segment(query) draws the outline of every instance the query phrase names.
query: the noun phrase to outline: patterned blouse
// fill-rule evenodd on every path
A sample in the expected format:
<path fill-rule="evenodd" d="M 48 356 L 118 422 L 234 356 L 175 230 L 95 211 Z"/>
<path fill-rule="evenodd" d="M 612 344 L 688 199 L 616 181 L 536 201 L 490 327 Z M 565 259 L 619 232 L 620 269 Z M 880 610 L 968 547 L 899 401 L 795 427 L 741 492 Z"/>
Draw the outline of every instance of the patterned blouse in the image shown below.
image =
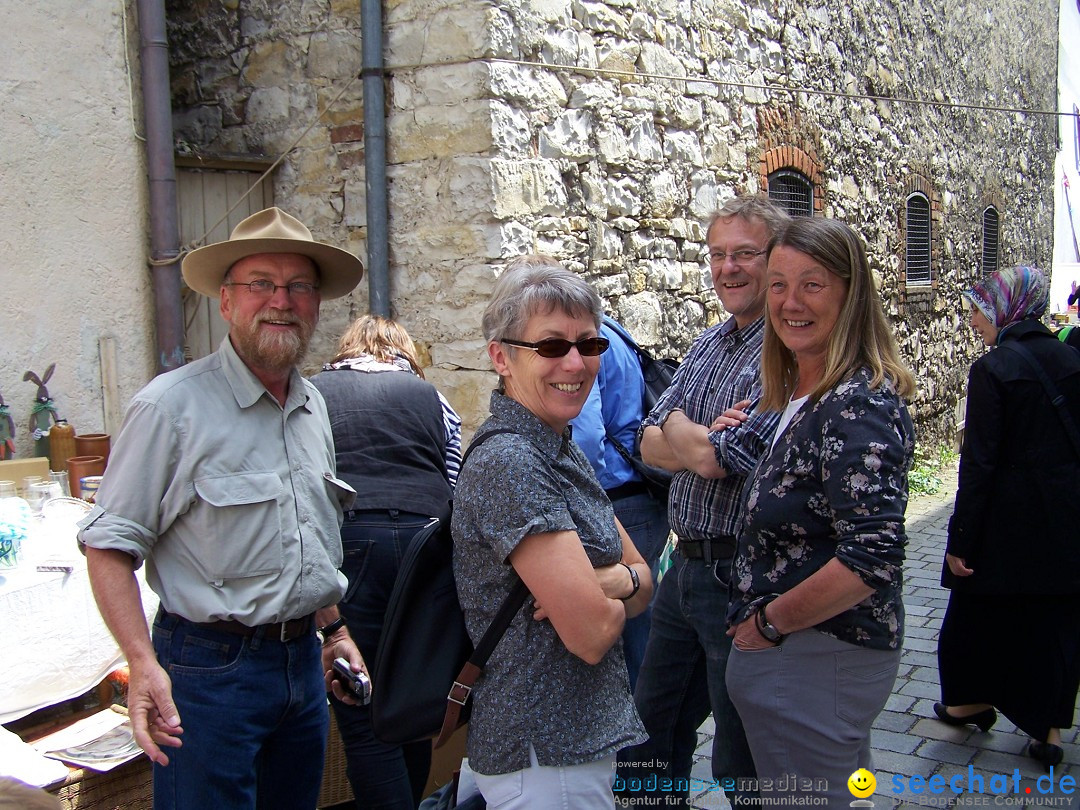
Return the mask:
<path fill-rule="evenodd" d="M 469 634 L 477 643 L 510 590 L 513 574 L 506 558 L 528 535 L 569 530 L 577 532 L 593 567 L 619 562 L 623 553 L 612 507 L 583 453 L 571 439 L 571 430 L 558 434 L 517 402 L 496 391 L 491 398 L 491 417 L 477 430 L 476 437 L 500 429 L 514 432 L 490 437 L 471 454 L 458 480 L 451 526 L 454 543 L 454 572 Z M 540 766 L 564 766 L 593 762 L 646 739 L 632 697 L 620 639 L 594 667 L 568 651 L 548 620 L 533 620 L 534 602 L 529 597 L 496 647 L 475 688 L 467 744 L 471 769 L 490 776 L 529 768 L 529 743 L 533 745 Z"/>
<path fill-rule="evenodd" d="M 835 557 L 875 590 L 856 606 L 817 625 L 817 629 L 840 640 L 875 649 L 898 649 L 903 637 L 902 571 L 906 542 L 904 515 L 908 498 L 908 473 L 913 460 L 914 430 L 906 406 L 888 382 L 871 389 L 869 371 L 861 368 L 815 403 L 807 403 L 794 417 L 757 469 L 747 487 L 744 519 L 733 569 L 729 622 L 740 623 L 767 598 L 788 592 Z"/>

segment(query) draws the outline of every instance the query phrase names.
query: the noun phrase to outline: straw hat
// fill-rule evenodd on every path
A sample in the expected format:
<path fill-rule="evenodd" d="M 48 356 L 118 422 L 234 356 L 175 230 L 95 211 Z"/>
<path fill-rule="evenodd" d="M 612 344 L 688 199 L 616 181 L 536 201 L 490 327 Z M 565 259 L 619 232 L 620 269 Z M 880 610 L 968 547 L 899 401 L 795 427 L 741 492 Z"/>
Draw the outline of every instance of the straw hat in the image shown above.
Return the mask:
<path fill-rule="evenodd" d="M 232 265 L 243 258 L 259 253 L 288 253 L 306 256 L 316 264 L 319 272 L 319 287 L 322 299 L 341 297 L 349 293 L 361 280 L 364 269 L 362 262 L 349 252 L 314 240 L 309 229 L 297 219 L 276 207 L 271 207 L 247 217 L 234 228 L 228 240 L 199 248 L 186 255 L 182 263 L 182 275 L 189 288 L 209 297 L 218 297 L 225 274 Z"/>

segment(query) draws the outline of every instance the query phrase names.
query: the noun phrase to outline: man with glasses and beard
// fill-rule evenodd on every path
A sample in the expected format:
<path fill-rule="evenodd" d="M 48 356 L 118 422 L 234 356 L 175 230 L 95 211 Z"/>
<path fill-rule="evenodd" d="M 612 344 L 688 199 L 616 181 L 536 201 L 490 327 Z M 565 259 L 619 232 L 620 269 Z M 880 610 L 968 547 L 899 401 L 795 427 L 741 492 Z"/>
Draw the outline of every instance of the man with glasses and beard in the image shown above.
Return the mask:
<path fill-rule="evenodd" d="M 315 241 L 304 224 L 274 207 L 245 218 L 226 241 L 200 248 L 185 257 L 181 270 L 189 288 L 219 301 L 229 332 L 216 353 L 156 378 L 132 399 L 92 511 L 80 524 L 80 537 L 98 607 L 131 666 L 128 705 L 136 740 L 154 763 L 154 808 L 315 807 L 319 791 L 329 722 L 325 692 L 352 701 L 330 675 L 333 658 L 345 657 L 357 672 L 365 665 L 336 608 L 345 590 L 339 527 L 354 490 L 336 478 L 334 448 L 324 400 L 297 370 L 318 320 L 320 300 L 347 295 L 363 276 L 362 262 L 347 252 Z M 145 561 L 147 581 L 161 600 L 151 636 L 146 625 L 134 570 Z"/>
<path fill-rule="evenodd" d="M 698 336 L 667 390 L 644 420 L 639 434 L 642 457 L 648 463 L 674 472 L 668 505 L 671 527 L 679 539 L 672 566 L 662 577 L 654 602 L 649 636 L 633 697 L 650 740 L 620 753 L 619 775 L 631 800 L 637 785 L 653 786 L 650 797 L 664 796 L 664 806 L 686 806 L 693 753 L 697 746 L 697 730 L 711 710 L 716 727 L 711 760 L 713 776 L 736 806 L 755 791 L 738 788 L 738 780 L 756 776 L 741 721 L 727 694 L 725 671 L 731 644 L 726 625 L 729 574 L 736 547 L 735 536 L 744 481 L 771 439 L 780 414 L 753 411 L 738 429 L 725 429 L 720 417 L 730 407 L 757 398 L 764 325 L 766 253 L 769 242 L 789 218 L 761 195 L 732 198 L 714 215 L 706 233 L 712 284 L 729 318 Z"/>

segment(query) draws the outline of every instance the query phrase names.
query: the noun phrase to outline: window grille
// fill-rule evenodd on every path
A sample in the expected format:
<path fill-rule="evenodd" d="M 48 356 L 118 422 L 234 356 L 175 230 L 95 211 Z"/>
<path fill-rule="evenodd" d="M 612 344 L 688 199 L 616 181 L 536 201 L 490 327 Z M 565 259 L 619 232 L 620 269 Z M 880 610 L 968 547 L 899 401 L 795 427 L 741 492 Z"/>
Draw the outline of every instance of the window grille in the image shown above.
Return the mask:
<path fill-rule="evenodd" d="M 782 208 L 790 215 L 794 217 L 809 217 L 813 215 L 813 185 L 807 177 L 798 171 L 787 169 L 772 172 L 767 178 L 768 186 L 768 196 L 771 202 Z"/>
<path fill-rule="evenodd" d="M 916 193 L 908 198 L 906 206 L 906 276 L 908 285 L 928 285 L 932 282 L 931 267 L 931 224 L 929 200 L 924 194 Z"/>
<path fill-rule="evenodd" d="M 999 240 L 999 214 L 995 207 L 990 206 L 983 210 L 982 219 L 982 273 L 988 274 L 998 270 Z"/>

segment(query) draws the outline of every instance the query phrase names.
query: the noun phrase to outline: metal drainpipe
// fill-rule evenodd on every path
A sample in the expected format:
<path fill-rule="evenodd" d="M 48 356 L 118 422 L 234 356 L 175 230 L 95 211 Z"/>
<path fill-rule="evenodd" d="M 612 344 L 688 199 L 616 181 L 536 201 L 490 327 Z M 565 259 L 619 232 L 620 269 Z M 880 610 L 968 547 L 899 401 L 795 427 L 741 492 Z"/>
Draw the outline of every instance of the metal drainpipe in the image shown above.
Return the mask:
<path fill-rule="evenodd" d="M 367 232 L 369 295 L 369 310 L 374 315 L 389 316 L 388 216 L 386 167 L 386 123 L 385 119 L 382 18 L 381 0 L 362 0 L 361 7 L 365 165 L 366 172 Z"/>
<path fill-rule="evenodd" d="M 157 348 L 157 374 L 183 365 L 184 335 L 179 264 L 179 234 L 173 142 L 166 20 L 164 0 L 136 0 L 140 37 L 140 55 L 146 135 L 152 260 L 173 262 L 152 265 Z"/>

